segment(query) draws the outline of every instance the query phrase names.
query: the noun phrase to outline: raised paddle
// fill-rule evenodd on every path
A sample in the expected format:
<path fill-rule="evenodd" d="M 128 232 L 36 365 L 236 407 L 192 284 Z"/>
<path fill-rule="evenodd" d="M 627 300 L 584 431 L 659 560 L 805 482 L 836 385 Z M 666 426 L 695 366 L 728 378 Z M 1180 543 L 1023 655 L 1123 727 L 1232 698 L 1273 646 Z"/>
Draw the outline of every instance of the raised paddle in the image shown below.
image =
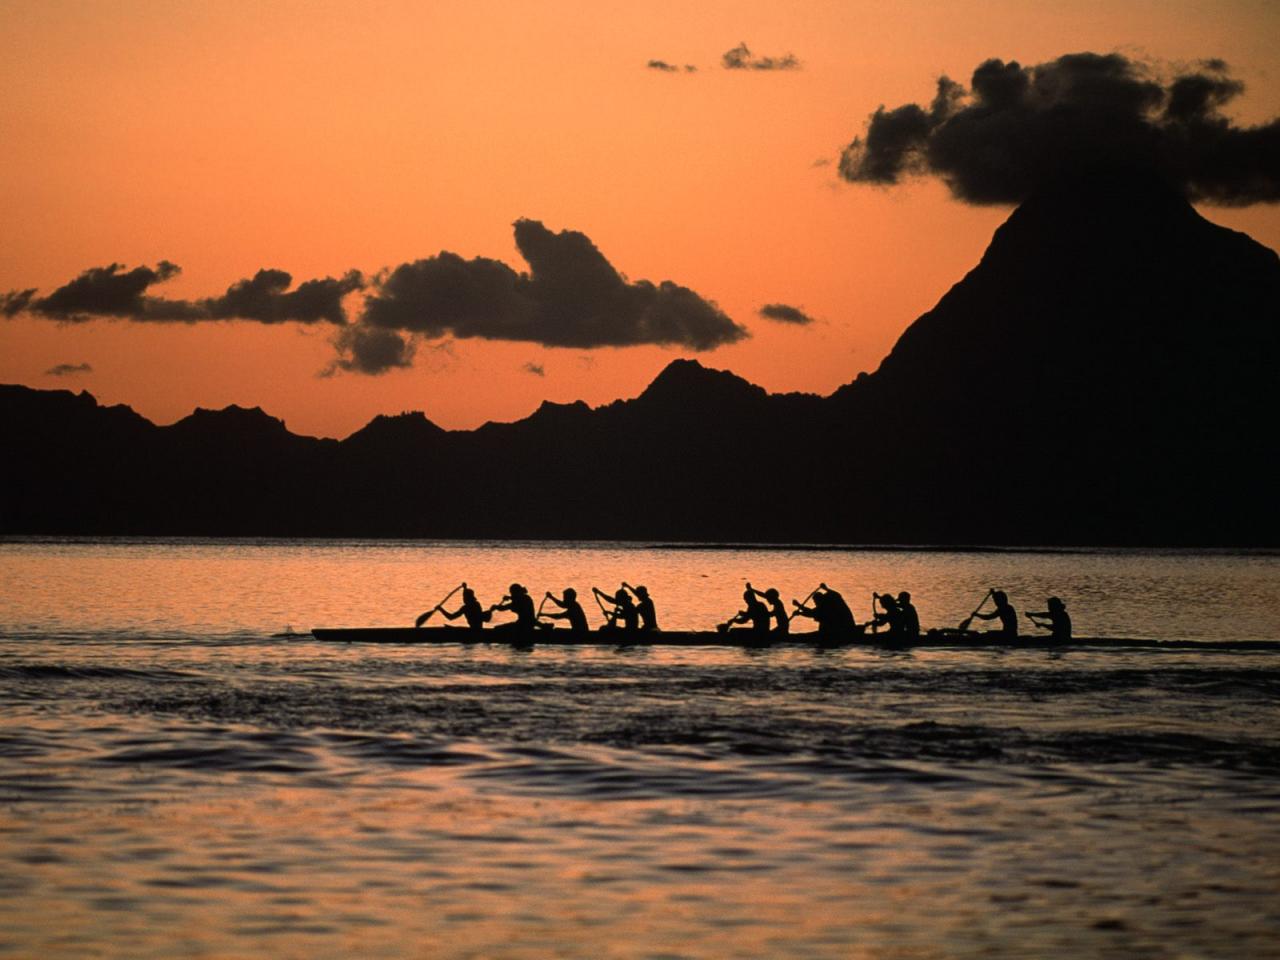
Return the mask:
<path fill-rule="evenodd" d="M 593 586 L 592 588 L 593 596 L 596 600 L 602 614 L 606 621 L 606 625 L 613 623 L 614 618 L 611 617 L 608 611 L 607 611 L 601 598 L 599 589 Z"/>
<path fill-rule="evenodd" d="M 805 607 L 814 596 L 818 590 L 823 588 L 823 584 L 818 585 L 820 586 L 814 588 L 806 597 L 804 600 L 798 603 L 793 598 L 792 603 L 796 608 Z M 793 612 L 788 618 L 789 621 L 794 619 L 795 615 Z"/>
<path fill-rule="evenodd" d="M 961 622 L 958 628 L 959 631 L 967 631 L 972 621 L 990 598 L 994 590 L 989 589 L 979 604 L 967 618 Z"/>
<path fill-rule="evenodd" d="M 415 628 L 419 628 L 429 619 L 431 615 L 442 607 L 458 590 L 466 587 L 466 583 L 462 582 L 447 594 L 443 600 L 434 607 L 417 617 L 415 621 Z"/>

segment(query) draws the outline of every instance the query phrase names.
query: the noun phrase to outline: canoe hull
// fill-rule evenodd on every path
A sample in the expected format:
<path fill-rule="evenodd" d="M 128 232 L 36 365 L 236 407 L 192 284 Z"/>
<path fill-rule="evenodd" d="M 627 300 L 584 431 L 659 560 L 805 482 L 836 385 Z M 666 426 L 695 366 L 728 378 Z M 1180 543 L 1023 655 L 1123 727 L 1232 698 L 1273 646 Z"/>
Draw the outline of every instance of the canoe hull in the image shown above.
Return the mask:
<path fill-rule="evenodd" d="M 1041 636 L 1020 637 L 1015 641 L 956 631 L 932 631 L 911 642 L 902 642 L 871 634 L 854 634 L 831 641 L 812 632 L 758 636 L 749 630 L 711 631 L 643 631 L 630 633 L 597 629 L 578 636 L 565 629 L 518 632 L 495 629 L 473 630 L 466 628 L 434 627 L 381 627 L 377 628 L 315 628 L 311 635 L 317 640 L 327 642 L 437 645 L 482 643 L 521 646 L 650 646 L 763 648 L 777 646 L 838 647 L 862 647 L 888 649 L 921 648 L 983 649 L 1150 648 L 1173 650 L 1243 650 L 1280 652 L 1280 641 L 1243 641 L 1227 642 L 1109 638 L 1075 638 L 1064 643 Z"/>

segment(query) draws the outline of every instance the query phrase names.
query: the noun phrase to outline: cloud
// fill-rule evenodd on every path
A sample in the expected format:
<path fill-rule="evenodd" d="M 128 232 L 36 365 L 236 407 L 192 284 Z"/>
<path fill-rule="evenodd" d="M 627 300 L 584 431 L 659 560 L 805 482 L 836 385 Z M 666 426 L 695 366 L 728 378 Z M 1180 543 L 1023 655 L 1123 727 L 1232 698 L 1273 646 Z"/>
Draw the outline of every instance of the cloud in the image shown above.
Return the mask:
<path fill-rule="evenodd" d="M 786 304 L 774 303 L 761 307 L 758 312 L 761 317 L 778 322 L 795 325 L 808 325 L 814 323 L 814 318 L 808 315 L 800 309 Z"/>
<path fill-rule="evenodd" d="M 1225 206 L 1280 201 L 1280 118 L 1255 127 L 1240 127 L 1220 112 L 1245 90 L 1221 60 L 1207 60 L 1164 79 L 1150 65 L 1115 54 L 1078 53 L 1029 67 L 992 58 L 976 67 L 968 89 L 943 76 L 930 103 L 876 109 L 864 133 L 841 153 L 839 171 L 848 182 L 894 185 L 911 175 L 940 177 L 958 199 L 975 204 L 1018 203 L 1048 182 L 1100 172 L 1124 171 L 1156 174 L 1193 199 Z"/>
<path fill-rule="evenodd" d="M 393 369 L 411 367 L 416 344 L 410 339 L 394 331 L 357 324 L 342 328 L 333 339 L 333 344 L 339 355 L 328 368 L 321 372 L 321 376 L 330 376 L 338 370 L 378 376 Z"/>
<path fill-rule="evenodd" d="M 84 373 L 89 373 L 93 371 L 92 366 L 88 363 L 68 364 L 70 363 L 62 363 L 54 366 L 44 372 L 46 376 L 52 376 L 59 377 Z"/>
<path fill-rule="evenodd" d="M 514 224 L 515 242 L 530 271 L 520 274 L 502 262 L 482 257 L 468 260 L 449 252 L 401 265 L 375 278 L 360 321 L 366 326 L 418 334 L 429 339 L 445 336 L 540 343 L 545 346 L 587 348 L 646 344 L 676 345 L 702 351 L 743 339 L 749 334 L 716 306 L 693 291 L 672 282 L 627 281 L 583 233 L 567 230 L 555 233 L 536 220 L 521 219 Z"/>
<path fill-rule="evenodd" d="M 778 71 L 801 69 L 802 64 L 794 54 L 788 53 L 780 57 L 754 57 L 746 43 L 742 43 L 721 55 L 721 64 L 725 69 L 736 70 Z"/>
<path fill-rule="evenodd" d="M 342 303 L 343 297 L 364 287 L 364 279 L 358 271 L 350 271 L 342 277 L 307 280 L 291 291 L 292 276 L 283 270 L 261 269 L 253 277 L 234 282 L 223 295 L 195 300 L 177 300 L 148 295 L 149 288 L 180 274 L 179 266 L 163 259 L 154 267 L 141 266 L 129 269 L 118 263 L 88 269 L 44 298 L 36 297 L 34 289 L 11 292 L 0 297 L 0 312 L 9 317 L 22 311 L 66 322 L 85 322 L 98 316 L 142 322 L 188 322 L 239 319 L 270 323 L 291 322 L 345 324 L 347 319 Z"/>
<path fill-rule="evenodd" d="M 660 59 L 652 59 L 647 62 L 646 67 L 652 70 L 671 73 L 679 72 L 692 73 L 697 72 L 697 66 L 692 64 L 686 64 L 682 67 Z"/>
<path fill-rule="evenodd" d="M 543 365 L 532 361 L 524 364 L 521 369 L 524 371 L 539 377 L 545 377 L 546 373 Z"/>
<path fill-rule="evenodd" d="M 0 295 L 0 313 L 6 317 L 12 317 L 27 310 L 32 299 L 37 291 L 35 287 L 30 289 L 10 291 Z"/>

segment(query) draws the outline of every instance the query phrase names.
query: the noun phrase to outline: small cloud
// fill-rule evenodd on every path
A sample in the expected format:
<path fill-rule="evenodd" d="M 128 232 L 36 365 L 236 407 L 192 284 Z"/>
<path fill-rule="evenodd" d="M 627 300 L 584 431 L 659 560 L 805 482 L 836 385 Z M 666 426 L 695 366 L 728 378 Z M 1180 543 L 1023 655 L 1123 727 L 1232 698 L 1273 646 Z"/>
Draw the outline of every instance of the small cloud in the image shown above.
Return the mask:
<path fill-rule="evenodd" d="M 779 57 L 766 56 L 758 57 L 753 55 L 745 42 L 722 54 L 721 63 L 725 69 L 734 70 L 778 71 L 799 70 L 802 65 L 798 58 L 791 52 Z"/>
<path fill-rule="evenodd" d="M 692 73 L 697 72 L 698 66 L 691 64 L 677 65 L 661 59 L 652 59 L 647 62 L 646 67 L 652 70 L 671 73 L 679 72 Z"/>
<path fill-rule="evenodd" d="M 822 168 L 831 165 L 832 159 L 828 157 L 822 157 L 812 161 L 814 162 L 810 165 L 815 168 Z"/>
<path fill-rule="evenodd" d="M 808 325 L 814 323 L 814 318 L 810 316 L 800 309 L 786 304 L 778 303 L 772 303 L 761 307 L 758 312 L 760 316 L 766 319 L 778 322 L 795 325 Z"/>
<path fill-rule="evenodd" d="M 396 368 L 405 368 L 411 365 L 416 346 L 412 339 L 391 330 L 360 324 L 343 327 L 332 340 L 339 355 L 321 375 L 330 376 L 338 370 L 374 375 L 379 375 Z"/>
<path fill-rule="evenodd" d="M 543 365 L 535 362 L 527 362 L 520 368 L 524 371 L 539 377 L 545 377 L 545 369 Z"/>
<path fill-rule="evenodd" d="M 54 366 L 44 372 L 46 376 L 52 376 L 56 377 L 69 376 L 79 374 L 90 373 L 94 370 L 89 363 L 80 363 L 76 364 L 62 363 Z"/>

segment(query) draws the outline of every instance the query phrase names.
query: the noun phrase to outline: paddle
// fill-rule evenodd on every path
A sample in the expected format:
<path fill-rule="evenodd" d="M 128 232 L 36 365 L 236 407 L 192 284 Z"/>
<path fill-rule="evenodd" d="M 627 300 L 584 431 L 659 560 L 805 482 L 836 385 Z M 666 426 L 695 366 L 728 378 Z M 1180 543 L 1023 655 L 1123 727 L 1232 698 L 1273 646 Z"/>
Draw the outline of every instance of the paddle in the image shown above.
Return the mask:
<path fill-rule="evenodd" d="M 806 597 L 804 600 L 798 603 L 793 598 L 792 603 L 794 607 L 805 607 L 817 592 L 820 589 L 824 588 L 826 584 L 820 584 L 819 586 L 814 588 Z M 796 614 L 792 613 L 788 618 L 789 621 L 794 619 Z"/>
<path fill-rule="evenodd" d="M 606 626 L 613 623 L 613 619 L 608 611 L 607 611 L 601 598 L 599 589 L 593 586 L 592 589 L 594 597 L 606 622 Z"/>
<path fill-rule="evenodd" d="M 462 582 L 452 590 L 434 607 L 417 617 L 415 621 L 415 628 L 420 628 L 429 619 L 431 615 L 442 607 L 457 591 L 466 587 L 466 583 Z"/>
<path fill-rule="evenodd" d="M 543 614 L 543 609 L 547 599 L 551 596 L 548 591 L 544 596 L 538 607 L 536 617 L 535 619 L 540 619 Z"/>
<path fill-rule="evenodd" d="M 972 621 L 990 598 L 994 590 L 989 588 L 979 604 L 967 618 L 959 625 L 958 630 L 962 631 L 967 631 Z"/>

